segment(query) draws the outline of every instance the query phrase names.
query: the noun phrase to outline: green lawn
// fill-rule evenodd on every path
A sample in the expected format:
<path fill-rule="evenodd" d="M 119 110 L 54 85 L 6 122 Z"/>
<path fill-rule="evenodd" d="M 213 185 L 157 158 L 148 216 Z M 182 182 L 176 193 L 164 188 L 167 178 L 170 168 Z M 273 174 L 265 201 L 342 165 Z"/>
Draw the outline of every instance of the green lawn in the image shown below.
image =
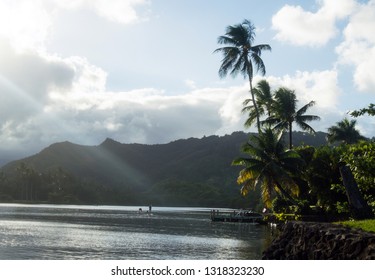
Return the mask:
<path fill-rule="evenodd" d="M 371 220 L 351 221 L 338 222 L 338 224 L 341 224 L 350 227 L 354 228 L 358 228 L 366 231 L 375 232 L 375 219 L 371 219 Z"/>

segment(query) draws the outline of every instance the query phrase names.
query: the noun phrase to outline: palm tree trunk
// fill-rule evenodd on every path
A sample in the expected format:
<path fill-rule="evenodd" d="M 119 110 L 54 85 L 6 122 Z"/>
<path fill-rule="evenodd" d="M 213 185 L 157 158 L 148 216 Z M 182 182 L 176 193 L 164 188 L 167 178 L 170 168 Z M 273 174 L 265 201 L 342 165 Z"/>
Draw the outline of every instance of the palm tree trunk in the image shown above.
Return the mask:
<path fill-rule="evenodd" d="M 289 122 L 289 148 L 292 149 L 292 122 Z"/>
<path fill-rule="evenodd" d="M 342 165 L 339 169 L 341 175 L 348 199 L 350 210 L 354 218 L 359 220 L 366 219 L 370 219 L 374 217 L 371 209 L 366 202 L 363 197 L 360 191 L 353 175 L 348 165 Z"/>
<path fill-rule="evenodd" d="M 254 108 L 256 113 L 256 117 L 258 133 L 261 133 L 260 125 L 259 112 L 258 107 L 256 103 L 255 97 L 253 92 L 252 81 L 252 75 L 249 67 L 251 67 L 249 62 L 247 62 L 249 66 L 248 65 L 249 72 L 248 70 L 249 83 L 250 87 L 250 91 L 252 98 Z"/>

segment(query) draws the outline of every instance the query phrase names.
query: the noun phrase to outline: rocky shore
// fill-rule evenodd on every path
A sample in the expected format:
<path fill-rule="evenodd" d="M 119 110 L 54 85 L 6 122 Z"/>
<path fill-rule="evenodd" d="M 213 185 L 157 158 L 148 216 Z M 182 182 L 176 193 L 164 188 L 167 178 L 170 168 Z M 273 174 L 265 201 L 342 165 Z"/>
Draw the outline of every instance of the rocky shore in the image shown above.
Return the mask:
<path fill-rule="evenodd" d="M 282 226 L 281 233 L 263 253 L 262 259 L 267 260 L 375 260 L 375 234 L 358 230 L 351 229 L 343 226 L 326 223 L 296 222 L 289 222 Z"/>

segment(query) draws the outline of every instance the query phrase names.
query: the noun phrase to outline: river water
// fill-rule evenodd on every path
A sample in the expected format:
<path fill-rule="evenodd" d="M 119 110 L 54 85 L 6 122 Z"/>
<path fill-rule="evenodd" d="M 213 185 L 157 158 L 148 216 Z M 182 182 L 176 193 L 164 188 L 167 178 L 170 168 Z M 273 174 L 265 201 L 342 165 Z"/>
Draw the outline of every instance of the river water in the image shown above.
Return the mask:
<path fill-rule="evenodd" d="M 262 252 L 269 243 L 268 227 L 255 224 L 247 224 L 210 222 L 210 209 L 202 208 L 185 208 L 153 207 L 151 213 L 147 213 L 148 207 L 144 206 L 142 213 L 137 210 L 141 207 L 119 206 L 91 206 L 0 204 L 0 259 L 7 260 L 26 260 L 30 259 L 45 260 L 59 260 L 63 259 L 76 260 L 82 259 L 97 260 L 185 260 L 260 259 Z"/>

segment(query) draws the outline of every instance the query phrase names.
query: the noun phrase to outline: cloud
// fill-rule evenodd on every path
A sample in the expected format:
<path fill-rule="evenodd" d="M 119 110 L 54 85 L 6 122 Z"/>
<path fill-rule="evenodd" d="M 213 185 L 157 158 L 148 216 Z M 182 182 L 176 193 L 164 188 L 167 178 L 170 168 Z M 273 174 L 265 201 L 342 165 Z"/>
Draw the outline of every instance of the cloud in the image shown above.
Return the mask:
<path fill-rule="evenodd" d="M 30 48 L 36 49 L 39 48 L 43 48 L 46 38 L 47 38 L 51 28 L 52 22 L 51 14 L 47 12 L 42 2 L 40 1 L 35 1 L 19 0 L 15 1 L 9 0 L 2 0 L 0 3 L 0 36 L 1 36 L 10 40 L 11 44 L 19 50 Z"/>
<path fill-rule="evenodd" d="M 375 28 L 375 1 L 369 1 L 368 3 L 358 6 L 356 12 L 351 15 L 349 22 L 344 31 L 345 39 L 336 49 L 339 64 L 347 64 L 355 67 L 353 79 L 356 86 L 359 91 L 370 92 L 375 92 L 375 81 L 373 75 L 373 70 L 375 66 L 375 35 L 373 31 Z"/>
<path fill-rule="evenodd" d="M 99 92 L 82 94 L 78 97 L 72 94 L 65 95 L 61 93 L 53 98 L 48 111 L 55 114 L 57 119 L 61 119 L 69 127 L 79 127 L 81 133 L 78 134 L 73 130 L 70 136 L 77 140 L 77 135 L 88 135 L 89 139 L 85 139 L 90 143 L 96 143 L 109 136 L 122 142 L 155 143 L 165 143 L 179 138 L 200 137 L 204 135 L 217 134 L 233 115 L 221 115 L 222 109 L 231 97 L 230 89 L 202 89 L 181 95 L 172 96 L 166 95 L 160 90 L 150 88 L 127 92 Z M 70 132 L 63 131 L 61 135 L 67 137 Z"/>
<path fill-rule="evenodd" d="M 40 149 L 55 142 L 68 140 L 76 143 L 96 145 L 109 136 L 121 142 L 156 143 L 165 143 L 179 138 L 200 137 L 205 135 L 230 133 L 242 128 L 241 103 L 248 93 L 247 87 L 190 89 L 186 94 L 166 95 L 163 89 L 147 88 L 114 92 L 106 90 L 107 73 L 101 68 L 91 64 L 88 60 L 78 57 L 62 58 L 54 55 L 33 51 L 16 52 L 8 43 L 0 40 L 0 140 L 3 145 L 0 149 L 36 152 Z"/>
<path fill-rule="evenodd" d="M 267 79 L 274 88 L 282 86 L 295 90 L 298 99 L 303 103 L 307 103 L 313 100 L 316 102 L 316 106 L 328 109 L 336 109 L 339 99 L 341 90 L 338 85 L 338 73 L 334 70 L 325 70 L 327 71 L 300 72 L 302 71 L 297 71 L 294 76 L 286 75 L 282 77 L 270 77 Z"/>
<path fill-rule="evenodd" d="M 320 7 L 318 11 L 314 12 L 306 11 L 300 6 L 296 6 L 286 5 L 275 14 L 272 19 L 272 26 L 277 32 L 275 38 L 278 40 L 300 46 L 305 45 L 315 47 L 319 47 L 324 45 L 338 33 L 336 26 L 336 21 L 349 15 L 355 6 L 355 0 L 322 0 L 316 2 Z"/>
<path fill-rule="evenodd" d="M 147 19 L 145 15 L 140 15 L 140 10 L 149 6 L 149 0 L 41 0 L 37 1 L 21 0 L 0 0 L 0 36 L 8 38 L 12 45 L 19 51 L 30 49 L 45 50 L 45 46 L 53 30 L 54 17 L 58 15 L 60 11 L 71 10 L 69 11 L 88 10 L 107 20 L 121 24 L 130 24 Z"/>
<path fill-rule="evenodd" d="M 65 9 L 76 10 L 81 9 L 85 9 L 93 11 L 99 16 L 104 18 L 110 21 L 116 22 L 122 24 L 130 24 L 142 20 L 142 17 L 138 14 L 137 8 L 144 7 L 149 5 L 149 0 L 48 0 L 55 3 L 59 7 Z"/>
<path fill-rule="evenodd" d="M 72 86 L 72 82 L 74 75 L 73 69 L 67 64 L 61 60 L 43 58 L 38 53 L 29 51 L 21 54 L 12 49 L 8 42 L 0 39 L 0 87 L 1 91 L 0 100 L 0 116 L 1 120 L 8 119 L 21 120 L 27 117 L 41 108 L 48 98 L 48 93 L 50 89 L 57 88 L 67 90 Z"/>

